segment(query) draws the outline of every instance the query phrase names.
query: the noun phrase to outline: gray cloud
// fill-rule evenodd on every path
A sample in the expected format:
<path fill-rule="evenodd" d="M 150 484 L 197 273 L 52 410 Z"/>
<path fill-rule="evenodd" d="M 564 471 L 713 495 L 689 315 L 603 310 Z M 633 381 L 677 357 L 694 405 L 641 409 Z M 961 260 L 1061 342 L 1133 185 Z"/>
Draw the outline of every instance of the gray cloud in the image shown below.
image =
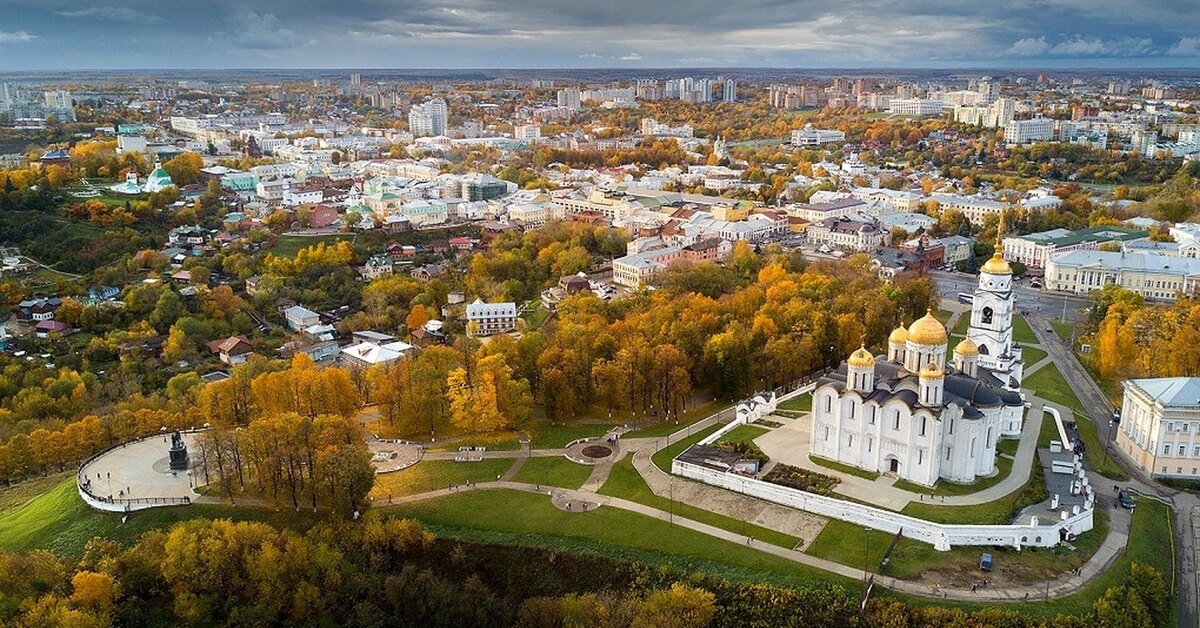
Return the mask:
<path fill-rule="evenodd" d="M 1193 25 L 1200 22 L 1200 3 L 1195 0 L 1143 0 L 1131 11 L 1127 0 L 996 0 L 988 3 L 941 0 L 694 0 L 679 2 L 636 0 L 343 0 L 219 0 L 203 3 L 176 3 L 147 0 L 101 0 L 123 5 L 95 7 L 83 0 L 2 0 L 9 42 L 21 34 L 54 33 L 54 47 L 45 39 L 21 49 L 38 51 L 19 62 L 0 54 L 0 69 L 26 69 L 31 62 L 49 67 L 126 67 L 138 61 L 129 47 L 103 46 L 101 42 L 135 38 L 167 66 L 414 67 L 543 67 L 639 64 L 665 66 L 701 63 L 706 65 L 861 66 L 996 64 L 1035 64 L 1040 60 L 1079 65 L 1130 64 L 1137 58 L 1165 66 L 1200 57 L 1200 42 Z M 153 30 L 142 27 L 156 19 Z"/>
<path fill-rule="evenodd" d="M 259 14 L 252 11 L 246 11 L 235 18 L 236 26 L 232 36 L 233 42 L 245 48 L 256 50 L 282 49 L 302 44 L 302 38 L 294 31 L 285 27 L 274 13 Z"/>
<path fill-rule="evenodd" d="M 23 30 L 10 32 L 0 31 L 0 43 L 22 43 L 32 41 L 38 37 Z"/>
<path fill-rule="evenodd" d="M 77 10 L 61 11 L 56 11 L 57 15 L 69 18 L 86 18 L 106 21 L 147 24 L 164 22 L 163 18 L 155 15 L 143 13 L 127 7 L 120 7 L 105 6 L 101 7 L 91 7 Z"/>

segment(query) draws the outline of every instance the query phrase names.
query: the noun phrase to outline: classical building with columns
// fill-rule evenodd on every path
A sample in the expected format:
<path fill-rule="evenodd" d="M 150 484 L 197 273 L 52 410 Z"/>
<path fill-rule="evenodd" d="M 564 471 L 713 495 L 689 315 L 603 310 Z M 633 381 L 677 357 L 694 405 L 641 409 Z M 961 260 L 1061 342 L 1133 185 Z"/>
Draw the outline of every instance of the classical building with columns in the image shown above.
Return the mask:
<path fill-rule="evenodd" d="M 837 370 L 819 381 L 813 392 L 812 454 L 870 471 L 890 474 L 927 487 L 943 480 L 968 484 L 995 472 L 996 444 L 1000 438 L 1021 436 L 1024 401 L 1019 389 L 1022 372 L 1020 350 L 1012 341 L 1013 296 L 1011 270 L 998 253 L 984 265 L 972 310 L 969 336 L 955 346 L 952 364 L 945 364 L 949 339 L 945 326 L 930 312 L 907 328 L 900 326 L 889 335 L 887 355 L 875 356 L 864 348 L 857 349 Z"/>

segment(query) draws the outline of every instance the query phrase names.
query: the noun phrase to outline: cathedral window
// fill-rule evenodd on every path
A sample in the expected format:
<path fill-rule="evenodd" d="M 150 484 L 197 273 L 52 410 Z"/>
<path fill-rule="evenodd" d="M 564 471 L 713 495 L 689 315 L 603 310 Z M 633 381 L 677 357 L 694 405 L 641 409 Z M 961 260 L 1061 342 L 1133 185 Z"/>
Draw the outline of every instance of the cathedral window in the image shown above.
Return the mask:
<path fill-rule="evenodd" d="M 899 432 L 900 428 L 900 412 L 897 410 L 894 415 L 894 425 L 893 429 Z"/>
<path fill-rule="evenodd" d="M 926 436 L 926 417 L 922 416 L 920 419 L 920 436 Z"/>
<path fill-rule="evenodd" d="M 969 452 L 971 458 L 976 458 L 976 452 L 977 440 L 974 436 L 971 441 Z"/>
<path fill-rule="evenodd" d="M 831 412 L 832 406 L 832 396 L 830 395 L 826 395 L 825 402 L 826 400 L 826 412 Z"/>
<path fill-rule="evenodd" d="M 954 420 L 952 417 L 949 421 L 948 427 L 948 431 L 949 435 L 953 435 L 954 431 Z"/>
<path fill-rule="evenodd" d="M 824 439 L 825 441 L 829 441 L 830 435 L 830 430 L 829 426 L 824 426 Z"/>
<path fill-rule="evenodd" d="M 992 323 L 994 314 L 991 307 L 985 307 L 981 313 L 981 320 L 982 324 L 986 325 L 990 325 Z"/>
<path fill-rule="evenodd" d="M 950 461 L 951 457 L 951 448 L 947 446 L 946 451 L 946 461 Z"/>
<path fill-rule="evenodd" d="M 923 464 L 923 449 L 918 449 L 917 451 L 918 455 L 918 459 L 917 464 L 919 465 Z"/>

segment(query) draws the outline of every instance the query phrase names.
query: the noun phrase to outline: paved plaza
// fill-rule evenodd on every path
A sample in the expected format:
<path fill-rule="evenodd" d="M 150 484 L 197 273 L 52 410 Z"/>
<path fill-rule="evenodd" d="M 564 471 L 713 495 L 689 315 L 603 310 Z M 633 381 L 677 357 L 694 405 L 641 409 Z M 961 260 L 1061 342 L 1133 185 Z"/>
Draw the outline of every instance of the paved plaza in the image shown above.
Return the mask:
<path fill-rule="evenodd" d="M 91 483 L 90 489 L 93 494 L 103 497 L 141 499 L 195 497 L 192 487 L 193 482 L 188 472 L 172 472 L 168 466 L 168 450 L 170 446 L 170 434 L 143 439 L 116 448 L 99 456 L 82 468 L 80 476 Z M 199 458 L 198 434 L 186 433 L 181 435 L 194 465 Z M 199 482 L 204 483 L 201 475 Z"/>

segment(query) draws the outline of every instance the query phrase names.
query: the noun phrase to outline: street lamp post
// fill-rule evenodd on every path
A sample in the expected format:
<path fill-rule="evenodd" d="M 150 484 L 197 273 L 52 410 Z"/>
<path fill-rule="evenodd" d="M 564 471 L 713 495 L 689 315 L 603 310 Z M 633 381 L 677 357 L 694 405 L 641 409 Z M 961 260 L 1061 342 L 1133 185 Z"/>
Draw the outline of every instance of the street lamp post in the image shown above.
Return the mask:
<path fill-rule="evenodd" d="M 1102 468 L 1107 466 L 1109 455 L 1109 450 L 1113 435 L 1113 431 L 1118 421 L 1115 417 L 1109 420 L 1110 429 L 1105 444 L 1105 454 L 1104 461 Z"/>
<path fill-rule="evenodd" d="M 870 528 L 864 526 L 864 555 L 863 578 L 864 585 L 868 579 L 869 557 L 869 536 Z"/>

